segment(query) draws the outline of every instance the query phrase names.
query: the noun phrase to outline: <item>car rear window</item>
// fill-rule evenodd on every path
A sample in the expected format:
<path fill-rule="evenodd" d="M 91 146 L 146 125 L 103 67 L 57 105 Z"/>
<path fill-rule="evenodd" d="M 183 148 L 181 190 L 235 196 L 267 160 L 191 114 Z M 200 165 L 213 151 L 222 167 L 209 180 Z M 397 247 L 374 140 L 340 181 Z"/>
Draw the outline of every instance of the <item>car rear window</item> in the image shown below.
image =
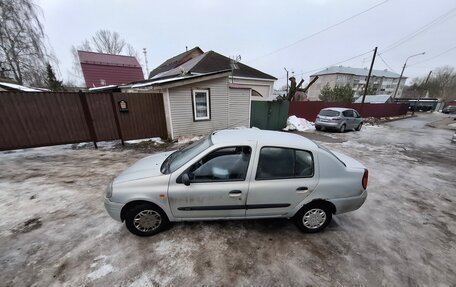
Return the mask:
<path fill-rule="evenodd" d="M 345 166 L 347 165 L 341 160 L 333 153 L 328 149 L 325 147 L 319 144 L 314 141 L 315 144 L 321 149 L 325 151 L 329 154 L 336 158 L 337 160 Z"/>
<path fill-rule="evenodd" d="M 319 114 L 321 116 L 335 117 L 340 115 L 340 112 L 332 110 L 321 110 Z"/>

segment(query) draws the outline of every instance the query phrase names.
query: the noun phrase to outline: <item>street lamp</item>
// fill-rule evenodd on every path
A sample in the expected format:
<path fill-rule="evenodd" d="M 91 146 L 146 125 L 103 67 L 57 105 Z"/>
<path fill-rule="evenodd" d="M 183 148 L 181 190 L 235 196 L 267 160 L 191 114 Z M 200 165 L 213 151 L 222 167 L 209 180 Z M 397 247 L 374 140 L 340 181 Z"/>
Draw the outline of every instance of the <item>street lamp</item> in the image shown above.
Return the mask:
<path fill-rule="evenodd" d="M 393 97 L 393 99 L 395 98 L 401 81 L 403 74 L 404 71 L 408 60 L 413 57 L 421 55 L 423 55 L 426 53 L 424 52 L 416 54 L 415 54 L 408 57 L 406 60 L 402 69 L 402 71 L 399 78 L 399 81 L 396 87 Z"/>

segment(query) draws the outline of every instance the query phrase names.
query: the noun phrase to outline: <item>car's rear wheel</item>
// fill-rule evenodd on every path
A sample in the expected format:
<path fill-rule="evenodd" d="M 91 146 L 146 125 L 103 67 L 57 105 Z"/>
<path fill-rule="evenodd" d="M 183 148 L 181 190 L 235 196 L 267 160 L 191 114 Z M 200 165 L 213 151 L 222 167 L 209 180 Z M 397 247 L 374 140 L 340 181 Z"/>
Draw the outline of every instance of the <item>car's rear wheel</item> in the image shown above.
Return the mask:
<path fill-rule="evenodd" d="M 321 126 L 316 125 L 315 128 L 318 132 L 319 131 L 321 130 Z"/>
<path fill-rule="evenodd" d="M 344 124 L 340 127 L 339 131 L 340 133 L 344 133 L 346 128 L 346 125 Z"/>
<path fill-rule="evenodd" d="M 300 230 L 306 233 L 315 233 L 320 231 L 324 229 L 330 222 L 332 218 L 331 210 L 328 205 L 321 203 L 317 203 L 315 204 L 310 204 L 302 208 L 295 217 L 295 221 Z"/>
<path fill-rule="evenodd" d="M 126 214 L 125 220 L 127 229 L 132 233 L 139 236 L 150 236 L 158 233 L 165 229 L 169 225 L 169 221 L 165 213 L 159 208 L 151 204 L 144 203 L 135 206 L 128 210 Z"/>
<path fill-rule="evenodd" d="M 360 123 L 355 130 L 358 131 L 360 131 L 362 127 L 363 123 Z"/>

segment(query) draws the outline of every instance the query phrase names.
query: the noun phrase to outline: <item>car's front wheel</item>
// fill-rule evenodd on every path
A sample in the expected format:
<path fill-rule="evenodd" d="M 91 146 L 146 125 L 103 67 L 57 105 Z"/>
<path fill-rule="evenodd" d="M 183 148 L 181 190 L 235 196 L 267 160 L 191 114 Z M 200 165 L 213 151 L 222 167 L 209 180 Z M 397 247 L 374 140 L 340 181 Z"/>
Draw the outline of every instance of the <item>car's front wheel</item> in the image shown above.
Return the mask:
<path fill-rule="evenodd" d="M 308 233 L 315 233 L 320 231 L 324 229 L 330 222 L 332 218 L 332 214 L 330 208 L 324 204 L 320 204 L 310 204 L 302 208 L 295 217 L 295 221 L 297 225 L 303 232 Z"/>
<path fill-rule="evenodd" d="M 158 233 L 165 229 L 169 225 L 169 221 L 165 213 L 160 209 L 151 204 L 143 203 L 145 204 L 140 204 L 133 207 L 127 211 L 125 219 L 127 229 L 132 233 L 139 236 L 150 236 Z"/>

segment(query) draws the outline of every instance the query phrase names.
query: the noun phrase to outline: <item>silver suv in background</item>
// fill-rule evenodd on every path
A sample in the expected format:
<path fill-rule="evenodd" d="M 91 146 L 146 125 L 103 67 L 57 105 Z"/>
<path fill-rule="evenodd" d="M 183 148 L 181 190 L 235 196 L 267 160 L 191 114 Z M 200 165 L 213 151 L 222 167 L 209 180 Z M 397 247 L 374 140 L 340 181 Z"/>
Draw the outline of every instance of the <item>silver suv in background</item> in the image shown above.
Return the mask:
<path fill-rule="evenodd" d="M 315 123 L 316 130 L 329 129 L 337 130 L 342 133 L 349 129 L 353 129 L 357 131 L 361 130 L 363 124 L 363 120 L 360 114 L 356 110 L 347 108 L 335 108 L 326 108 L 321 110 L 317 116 Z"/>

